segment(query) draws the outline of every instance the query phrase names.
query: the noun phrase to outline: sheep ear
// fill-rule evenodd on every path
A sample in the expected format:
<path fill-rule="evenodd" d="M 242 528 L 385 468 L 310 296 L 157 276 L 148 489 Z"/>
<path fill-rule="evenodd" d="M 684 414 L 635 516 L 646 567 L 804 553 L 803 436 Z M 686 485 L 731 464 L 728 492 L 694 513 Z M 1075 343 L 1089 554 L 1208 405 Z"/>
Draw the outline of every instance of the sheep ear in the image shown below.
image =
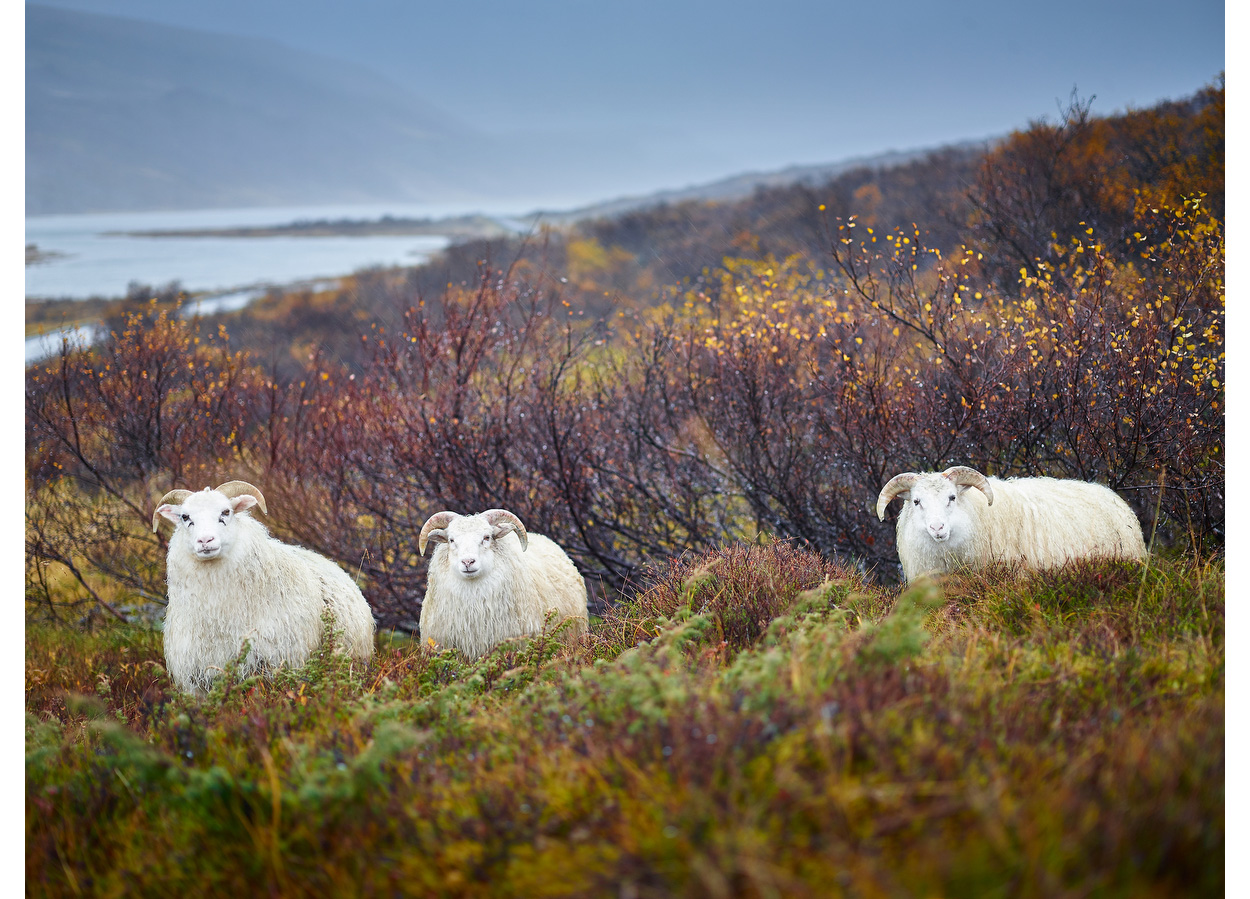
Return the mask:
<path fill-rule="evenodd" d="M 423 556 L 428 542 L 442 543 L 447 541 L 447 527 L 453 519 L 459 517 L 458 513 L 444 510 L 429 517 L 423 526 L 418 538 L 418 545 L 419 555 Z"/>
<path fill-rule="evenodd" d="M 255 497 L 249 494 L 242 494 L 232 499 L 231 503 L 234 512 L 237 514 L 248 510 L 259 505 L 259 500 Z"/>
<path fill-rule="evenodd" d="M 153 514 L 152 527 L 154 533 L 158 531 L 161 516 L 176 523 L 178 521 L 177 514 L 169 511 L 179 506 L 191 495 L 192 491 L 184 489 L 176 489 L 165 494 L 159 502 Z"/>
<path fill-rule="evenodd" d="M 496 539 L 504 536 L 510 531 L 515 532 L 520 542 L 523 551 L 527 550 L 528 540 L 526 529 L 518 517 L 512 512 L 502 509 L 491 509 L 482 513 L 492 528 L 492 537 Z"/>
<path fill-rule="evenodd" d="M 163 518 L 171 522 L 177 523 L 180 519 L 180 515 L 181 505 L 165 503 L 159 506 L 155 511 L 153 517 L 153 533 L 157 532 L 160 524 L 160 519 Z"/>
<path fill-rule="evenodd" d="M 224 483 L 216 489 L 231 500 L 244 495 L 249 495 L 255 499 L 254 505 L 258 505 L 263 513 L 268 514 L 265 500 L 261 491 L 255 486 L 240 480 L 235 480 Z M 235 512 L 244 510 L 235 505 Z"/>
<path fill-rule="evenodd" d="M 433 544 L 448 543 L 447 529 L 443 528 L 436 528 L 424 534 L 424 539 L 419 542 L 419 552 L 423 557 L 426 546 Z"/>
<path fill-rule="evenodd" d="M 527 549 L 528 542 L 528 538 L 524 528 L 519 528 L 511 523 L 504 522 L 494 527 L 492 531 L 492 538 L 497 539 L 501 538 L 511 532 L 516 533 L 520 542 L 523 551 Z"/>
<path fill-rule="evenodd" d="M 974 487 L 980 490 L 985 495 L 988 505 L 993 505 L 993 491 L 986 477 L 978 471 L 970 467 L 964 466 L 954 466 L 941 473 L 953 483 L 961 487 L 961 491 L 969 487 Z"/>
<path fill-rule="evenodd" d="M 876 510 L 879 520 L 884 521 L 887 508 L 891 500 L 897 496 L 909 496 L 911 488 L 920 475 L 914 472 L 906 472 L 894 476 L 882 489 L 877 499 Z"/>

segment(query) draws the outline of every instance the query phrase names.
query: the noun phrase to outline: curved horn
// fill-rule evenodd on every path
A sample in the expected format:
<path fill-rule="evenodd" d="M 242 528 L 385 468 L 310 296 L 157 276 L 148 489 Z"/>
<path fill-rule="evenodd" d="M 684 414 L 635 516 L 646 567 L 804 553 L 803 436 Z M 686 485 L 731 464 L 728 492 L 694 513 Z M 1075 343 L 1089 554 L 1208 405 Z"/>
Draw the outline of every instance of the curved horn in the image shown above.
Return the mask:
<path fill-rule="evenodd" d="M 157 504 L 153 513 L 152 524 L 152 529 L 154 533 L 158 532 L 161 516 L 159 512 L 160 507 L 168 503 L 179 504 L 183 503 L 187 497 L 191 495 L 193 491 L 185 489 L 176 489 L 166 493 Z"/>
<path fill-rule="evenodd" d="M 241 480 L 234 480 L 218 486 L 217 491 L 232 499 L 240 495 L 250 495 L 256 499 L 261 511 L 267 514 L 267 507 L 262 493 L 257 487 Z"/>
<path fill-rule="evenodd" d="M 444 510 L 430 516 L 421 529 L 418 540 L 419 555 L 423 556 L 429 538 L 433 535 L 445 538 L 445 529 L 452 520 L 459 517 L 458 513 Z"/>
<path fill-rule="evenodd" d="M 897 475 L 887 482 L 879 494 L 876 505 L 876 510 L 879 520 L 884 521 L 887 507 L 891 500 L 898 495 L 909 491 L 920 475 L 914 472 L 906 472 Z"/>
<path fill-rule="evenodd" d="M 527 549 L 528 541 L 526 529 L 518 517 L 510 511 L 502 509 L 490 509 L 482 513 L 490 524 L 498 531 L 504 531 L 511 530 L 515 531 L 519 539 L 523 551 Z"/>
<path fill-rule="evenodd" d="M 980 490 L 985 496 L 989 505 L 993 503 L 993 492 L 987 478 L 977 470 L 966 466 L 953 466 L 942 472 L 943 476 L 958 485 L 974 487 Z"/>

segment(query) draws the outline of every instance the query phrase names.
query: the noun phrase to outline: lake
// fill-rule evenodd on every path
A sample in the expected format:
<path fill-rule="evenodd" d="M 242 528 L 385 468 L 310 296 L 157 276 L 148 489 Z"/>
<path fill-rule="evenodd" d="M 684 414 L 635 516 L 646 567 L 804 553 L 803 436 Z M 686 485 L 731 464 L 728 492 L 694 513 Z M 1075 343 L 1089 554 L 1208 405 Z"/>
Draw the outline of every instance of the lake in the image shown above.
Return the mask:
<path fill-rule="evenodd" d="M 450 242 L 441 236 L 217 237 L 136 237 L 116 232 L 270 226 L 317 220 L 376 220 L 388 215 L 398 218 L 435 219 L 481 211 L 467 206 L 353 205 L 34 216 L 25 218 L 25 241 L 47 257 L 25 267 L 26 300 L 108 298 L 124 296 L 132 282 L 159 288 L 177 280 L 188 293 L 204 294 L 186 308 L 188 312 L 213 312 L 241 308 L 269 287 L 336 278 L 372 266 L 416 266 Z M 64 334 L 76 342 L 91 342 L 95 329 L 81 327 L 26 339 L 26 364 L 54 352 Z M 499 215 L 522 214 L 521 207 L 497 211 Z"/>
<path fill-rule="evenodd" d="M 398 204 L 390 206 L 333 206 L 40 216 L 25 218 L 25 241 L 50 257 L 25 268 L 26 299 L 122 297 L 132 282 L 160 287 L 176 280 L 189 292 L 231 291 L 263 285 L 274 285 L 345 275 L 370 266 L 417 265 L 449 242 L 439 236 L 225 237 L 134 237 L 114 232 L 280 225 L 300 221 L 347 219 L 369 220 L 383 217 L 437 218 L 476 210 Z"/>

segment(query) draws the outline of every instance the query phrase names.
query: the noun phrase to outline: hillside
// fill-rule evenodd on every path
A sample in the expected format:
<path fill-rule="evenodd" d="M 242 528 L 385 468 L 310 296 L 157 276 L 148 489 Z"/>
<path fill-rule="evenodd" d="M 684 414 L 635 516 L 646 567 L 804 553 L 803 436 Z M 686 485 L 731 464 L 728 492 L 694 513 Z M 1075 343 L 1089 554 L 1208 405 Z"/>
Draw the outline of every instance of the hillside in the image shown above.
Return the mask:
<path fill-rule="evenodd" d="M 1124 255 L 1138 215 L 1155 202 L 1175 207 L 1187 196 L 1202 196 L 1202 208 L 1223 219 L 1223 86 L 1210 86 L 1185 99 L 1103 118 L 1090 115 L 1088 106 L 1075 102 L 1058 122 L 1043 121 L 991 144 L 967 143 L 917 153 L 888 153 L 833 165 L 743 176 L 685 189 L 527 217 L 530 233 L 462 239 L 421 266 L 398 273 L 367 272 L 346 280 L 342 288 L 313 296 L 305 290 L 275 291 L 246 310 L 212 319 L 228 328 L 234 345 L 269 360 L 278 372 L 291 377 L 305 366 L 310 349 L 319 349 L 326 360 L 358 372 L 365 359 L 361 333 L 371 326 L 401 328 L 407 302 L 436 301 L 452 285 L 473 285 L 487 268 L 502 272 L 512 267 L 545 284 L 559 284 L 564 299 L 591 321 L 648 309 L 693 283 L 714 284 L 726 259 L 802 258 L 816 270 L 827 264 L 837 222 L 853 218 L 862 228 L 915 230 L 927 246 L 948 255 L 967 245 L 982 253 L 979 263 L 998 291 L 1017 293 L 1020 269 L 1056 255 L 1051 234 L 1072 234 L 1096 224 L 1113 255 Z M 456 222 L 331 223 L 343 233 L 351 227 L 440 227 Z M 40 320 L 53 321 L 65 310 L 46 308 Z M 109 313 L 112 326 L 125 319 L 116 308 Z"/>
<path fill-rule="evenodd" d="M 499 175 L 500 148 L 408 89 L 351 64 L 294 50 L 275 43 L 27 4 L 26 11 L 26 213 L 353 202 L 382 199 L 420 202 L 495 197 L 506 191 L 508 181 Z"/>
<path fill-rule="evenodd" d="M 761 186 L 737 200 L 680 199 L 509 236 L 457 243 L 424 267 L 363 270 L 330 289 L 276 290 L 236 315 L 185 317 L 173 287 L 107 310 L 110 336 L 25 370 L 25 870 L 28 895 L 398 895 L 566 897 L 1220 896 L 1225 893 L 1226 600 L 1224 85 L 1179 102 L 1097 119 L 1083 103 L 986 148 L 954 147 L 888 166 L 859 165 L 822 182 Z M 168 675 L 164 644 L 169 540 L 151 516 L 166 491 L 241 478 L 263 490 L 265 528 L 331 559 L 356 580 L 380 629 L 368 664 L 337 654 L 332 629 L 305 665 L 247 677 L 227 661 L 205 696 L 183 694 Z M 896 525 L 879 492 L 896 474 L 961 465 L 995 476 L 1052 476 L 1104 483 L 1131 507 L 1149 547 L 1145 560 L 1079 558 L 1043 571 L 1018 571 L 1014 553 L 901 582 Z M 434 511 L 506 508 L 567 551 L 588 586 L 589 635 L 567 644 L 546 628 L 469 662 L 419 628 L 430 563 L 413 544 Z"/>
<path fill-rule="evenodd" d="M 773 171 L 743 173 L 729 177 L 682 188 L 663 190 L 642 195 L 617 198 L 564 211 L 540 210 L 538 214 L 548 224 L 566 224 L 592 219 L 607 219 L 660 207 L 672 206 L 691 202 L 724 204 L 742 201 L 762 190 L 800 186 L 812 188 L 825 185 L 850 172 L 863 170 L 884 171 L 908 165 L 937 152 L 937 148 L 907 151 L 891 151 L 820 165 L 792 166 Z M 985 149 L 987 142 L 967 142 L 942 149 L 942 152 L 961 152 L 976 153 Z"/>

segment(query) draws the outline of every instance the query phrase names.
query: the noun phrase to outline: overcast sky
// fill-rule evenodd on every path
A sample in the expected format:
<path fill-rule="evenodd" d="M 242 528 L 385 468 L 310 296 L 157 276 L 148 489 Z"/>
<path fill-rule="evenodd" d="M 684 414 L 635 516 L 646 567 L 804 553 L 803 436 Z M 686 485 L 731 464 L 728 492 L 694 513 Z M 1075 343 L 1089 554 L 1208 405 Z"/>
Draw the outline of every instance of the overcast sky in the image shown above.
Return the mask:
<path fill-rule="evenodd" d="M 466 0 L 434 3 L 414 0 L 61 0 L 48 5 L 280 41 L 286 45 L 361 63 L 418 93 L 470 125 L 496 133 L 535 129 L 617 134 L 658 161 L 671 156 L 672 171 L 656 171 L 656 189 L 728 175 L 996 136 L 1044 117 L 1054 120 L 1074 89 L 1101 115 L 1188 95 L 1216 79 L 1224 68 L 1224 4 L 1213 0 L 1108 2 L 1098 0 L 1031 2 L 860 2 L 793 0 L 698 2 L 694 0 Z"/>

